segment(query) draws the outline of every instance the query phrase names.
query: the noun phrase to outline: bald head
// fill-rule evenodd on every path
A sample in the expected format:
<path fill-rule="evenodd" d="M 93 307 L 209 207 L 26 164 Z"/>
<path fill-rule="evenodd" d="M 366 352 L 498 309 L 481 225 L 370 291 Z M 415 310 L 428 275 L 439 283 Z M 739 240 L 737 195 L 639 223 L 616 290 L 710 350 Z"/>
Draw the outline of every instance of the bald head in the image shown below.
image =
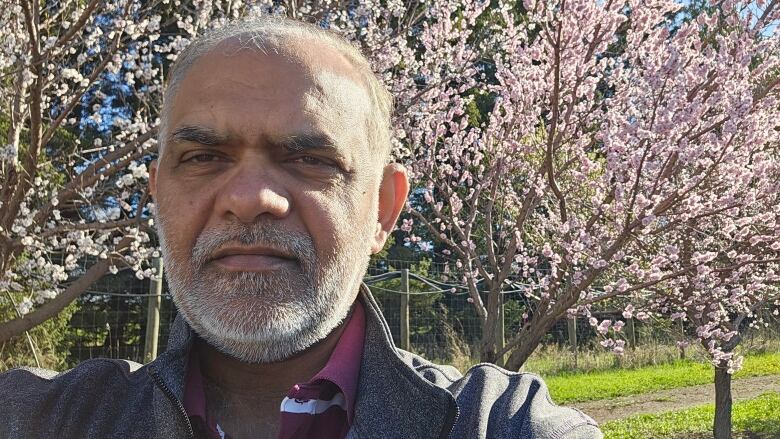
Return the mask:
<path fill-rule="evenodd" d="M 258 52 L 262 55 L 276 55 L 300 66 L 301 72 L 317 82 L 337 86 L 339 81 L 347 80 L 360 85 L 365 92 L 362 96 L 345 95 L 343 99 L 350 99 L 351 104 L 364 106 L 366 139 L 382 165 L 390 159 L 390 116 L 392 109 L 392 97 L 372 72 L 369 63 L 360 51 L 339 35 L 311 24 L 276 16 L 268 16 L 237 21 L 198 37 L 181 53 L 172 67 L 165 92 L 159 132 L 159 154 L 162 155 L 169 137 L 169 113 L 183 80 L 197 61 L 215 50 L 226 56 L 245 56 L 252 51 Z M 280 82 L 279 87 L 288 85 Z M 326 52 L 331 56 L 321 56 Z"/>

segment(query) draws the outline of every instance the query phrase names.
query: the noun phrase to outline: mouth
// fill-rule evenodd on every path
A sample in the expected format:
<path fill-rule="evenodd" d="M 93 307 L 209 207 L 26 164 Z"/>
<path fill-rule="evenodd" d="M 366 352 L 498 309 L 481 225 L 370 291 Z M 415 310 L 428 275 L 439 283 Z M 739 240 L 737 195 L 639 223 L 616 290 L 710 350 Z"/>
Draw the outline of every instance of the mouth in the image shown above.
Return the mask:
<path fill-rule="evenodd" d="M 215 264 L 226 271 L 233 272 L 266 272 L 275 271 L 297 263 L 297 258 L 290 254 L 273 248 L 256 246 L 250 247 L 226 247 L 215 252 L 209 262 Z"/>

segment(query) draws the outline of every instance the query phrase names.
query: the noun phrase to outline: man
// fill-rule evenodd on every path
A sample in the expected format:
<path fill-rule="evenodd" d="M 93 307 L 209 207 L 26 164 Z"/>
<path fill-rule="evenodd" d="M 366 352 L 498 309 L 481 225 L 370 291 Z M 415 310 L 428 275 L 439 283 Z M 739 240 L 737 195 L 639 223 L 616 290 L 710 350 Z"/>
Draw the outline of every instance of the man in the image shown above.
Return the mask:
<path fill-rule="evenodd" d="M 172 68 L 163 108 L 158 160 L 150 167 L 150 188 L 156 203 L 159 234 L 170 290 L 180 313 L 165 353 L 146 366 L 115 360 L 90 360 L 61 375 L 39 370 L 16 370 L 0 377 L 0 437 L 409 438 L 601 438 L 596 423 L 578 411 L 554 406 L 542 381 L 533 375 L 512 373 L 491 365 L 478 365 L 462 376 L 451 367 L 435 365 L 395 347 L 376 303 L 361 282 L 371 254 L 381 250 L 407 198 L 408 182 L 404 167 L 389 162 L 391 100 L 357 50 L 334 34 L 297 22 L 275 18 L 233 23 L 192 43 Z"/>

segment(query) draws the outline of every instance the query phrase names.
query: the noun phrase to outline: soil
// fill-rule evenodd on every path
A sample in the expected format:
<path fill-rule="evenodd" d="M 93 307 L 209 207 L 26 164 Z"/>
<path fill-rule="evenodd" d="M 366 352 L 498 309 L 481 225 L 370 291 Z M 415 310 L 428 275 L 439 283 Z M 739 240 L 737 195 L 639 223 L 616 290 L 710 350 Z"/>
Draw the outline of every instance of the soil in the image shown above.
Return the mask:
<path fill-rule="evenodd" d="M 587 414 L 600 423 L 623 418 L 639 414 L 651 414 L 684 409 L 699 405 L 710 403 L 714 401 L 714 384 L 702 385 L 678 388 L 622 397 L 569 404 Z M 772 391 L 780 393 L 780 374 L 767 376 L 743 378 L 732 381 L 732 397 L 735 402 L 741 400 L 754 398 L 763 393 Z"/>

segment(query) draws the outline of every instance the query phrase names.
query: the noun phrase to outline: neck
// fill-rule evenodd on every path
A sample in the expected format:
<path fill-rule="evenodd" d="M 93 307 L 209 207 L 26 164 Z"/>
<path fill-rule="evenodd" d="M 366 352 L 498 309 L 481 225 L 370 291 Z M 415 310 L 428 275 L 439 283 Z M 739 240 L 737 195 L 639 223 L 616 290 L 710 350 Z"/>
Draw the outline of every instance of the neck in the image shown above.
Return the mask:
<path fill-rule="evenodd" d="M 193 347 L 200 362 L 201 371 L 208 412 L 231 437 L 238 438 L 252 437 L 257 438 L 275 438 L 278 431 L 279 407 L 281 402 L 295 384 L 307 382 L 325 366 L 346 325 L 342 324 L 331 332 L 326 338 L 302 352 L 290 358 L 275 363 L 248 363 L 221 352 L 198 338 Z"/>
<path fill-rule="evenodd" d="M 306 382 L 325 366 L 345 327 L 345 322 L 335 329 L 324 339 L 312 346 L 288 359 L 271 363 L 247 363 L 218 350 L 198 337 L 194 346 L 200 363 L 202 375 L 211 386 L 218 388 L 223 395 L 229 399 L 271 399 L 277 405 L 295 384 Z"/>

